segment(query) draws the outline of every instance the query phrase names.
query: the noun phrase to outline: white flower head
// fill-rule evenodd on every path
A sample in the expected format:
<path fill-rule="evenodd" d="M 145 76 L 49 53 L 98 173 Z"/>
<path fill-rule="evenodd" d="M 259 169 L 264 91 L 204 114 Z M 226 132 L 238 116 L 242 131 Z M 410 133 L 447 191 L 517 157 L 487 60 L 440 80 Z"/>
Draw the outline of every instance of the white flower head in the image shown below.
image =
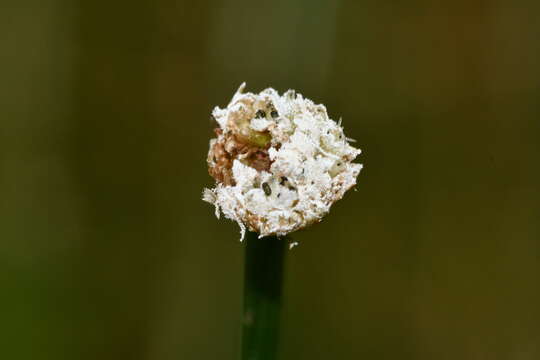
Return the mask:
<path fill-rule="evenodd" d="M 281 96 L 271 87 L 257 94 L 243 93 L 245 82 L 239 88 L 226 108 L 215 108 L 212 113 L 219 126 L 216 130 L 217 138 L 211 140 L 208 158 L 209 173 L 216 179 L 216 188 L 204 190 L 203 199 L 215 205 L 217 217 L 222 213 L 228 218 L 237 222 L 240 226 L 243 238 L 246 228 L 259 233 L 261 237 L 271 235 L 282 236 L 320 221 L 329 211 L 332 204 L 343 197 L 344 193 L 354 186 L 362 165 L 352 162 L 361 151 L 351 146 L 344 134 L 341 125 L 330 119 L 324 105 L 317 105 L 290 89 Z"/>

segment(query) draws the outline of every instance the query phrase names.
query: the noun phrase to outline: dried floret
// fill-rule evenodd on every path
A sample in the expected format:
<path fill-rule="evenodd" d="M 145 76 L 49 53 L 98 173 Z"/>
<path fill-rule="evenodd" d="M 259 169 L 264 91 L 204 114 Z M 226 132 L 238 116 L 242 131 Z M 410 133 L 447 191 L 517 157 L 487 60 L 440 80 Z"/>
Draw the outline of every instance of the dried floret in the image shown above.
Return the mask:
<path fill-rule="evenodd" d="M 274 235 L 282 236 L 320 221 L 329 211 L 332 204 L 343 197 L 344 193 L 356 184 L 356 178 L 362 168 L 362 164 L 352 163 L 360 151 L 349 144 L 340 125 L 329 118 L 324 105 L 317 105 L 291 89 L 281 96 L 271 87 L 258 94 L 243 93 L 245 82 L 240 87 L 227 107 L 223 109 L 216 107 L 211 114 L 220 126 L 216 130 L 217 138 L 210 141 L 210 148 L 207 160 L 210 174 L 216 181 L 216 188 L 204 190 L 203 199 L 215 205 L 217 217 L 222 212 L 226 217 L 235 221 L 240 225 L 243 239 L 246 227 L 262 236 Z"/>

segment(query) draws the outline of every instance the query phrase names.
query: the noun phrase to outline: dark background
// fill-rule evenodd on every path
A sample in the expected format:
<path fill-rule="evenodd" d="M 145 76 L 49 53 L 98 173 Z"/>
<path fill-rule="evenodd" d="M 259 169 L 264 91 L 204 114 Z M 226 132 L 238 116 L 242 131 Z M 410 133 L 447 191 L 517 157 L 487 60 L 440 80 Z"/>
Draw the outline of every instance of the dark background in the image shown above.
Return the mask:
<path fill-rule="evenodd" d="M 540 197 L 538 186 L 540 179 L 540 2 L 528 0 L 374 1 L 187 1 L 3 0 L 0 15 L 0 359 L 130 359 L 238 359 L 242 302 L 243 252 L 236 223 L 215 219 L 212 207 L 200 200 L 202 188 L 213 185 L 205 161 L 211 131 L 210 112 L 215 105 L 225 106 L 241 82 L 257 92 L 271 85 L 281 92 L 293 88 L 328 108 L 332 119 L 342 118 L 348 136 L 357 139 L 365 167 L 358 180 L 358 191 L 349 193 L 320 224 L 292 236 L 301 244 L 287 254 L 281 359 L 540 359 Z"/>

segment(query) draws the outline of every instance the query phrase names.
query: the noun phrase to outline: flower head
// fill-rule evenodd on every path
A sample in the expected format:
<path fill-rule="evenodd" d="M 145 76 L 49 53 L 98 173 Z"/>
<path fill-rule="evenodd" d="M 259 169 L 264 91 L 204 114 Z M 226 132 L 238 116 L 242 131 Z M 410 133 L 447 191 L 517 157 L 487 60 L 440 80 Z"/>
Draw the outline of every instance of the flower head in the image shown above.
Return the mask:
<path fill-rule="evenodd" d="M 207 161 L 210 175 L 216 180 L 216 188 L 204 190 L 203 199 L 215 205 L 217 218 L 222 213 L 239 224 L 243 238 L 246 228 L 263 236 L 273 235 L 282 236 L 320 221 L 329 211 L 332 204 L 343 197 L 344 193 L 356 184 L 356 178 L 363 166 L 352 162 L 361 151 L 349 145 L 350 139 L 346 138 L 340 125 L 329 118 L 324 105 L 317 105 L 290 89 L 281 96 L 271 87 L 257 94 L 243 93 L 245 82 L 238 90 L 227 107 L 223 109 L 216 107 L 211 114 L 219 125 L 216 129 L 217 138 L 211 140 Z"/>

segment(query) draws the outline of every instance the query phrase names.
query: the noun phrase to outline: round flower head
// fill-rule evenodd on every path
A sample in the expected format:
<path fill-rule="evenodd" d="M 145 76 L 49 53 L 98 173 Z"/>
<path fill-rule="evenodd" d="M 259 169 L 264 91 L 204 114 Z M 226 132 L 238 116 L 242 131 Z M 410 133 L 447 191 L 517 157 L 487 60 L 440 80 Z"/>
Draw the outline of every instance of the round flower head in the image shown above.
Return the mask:
<path fill-rule="evenodd" d="M 227 107 L 223 109 L 216 107 L 211 114 L 219 126 L 215 131 L 218 137 L 211 140 L 207 161 L 210 175 L 216 180 L 216 188 L 204 190 L 203 199 L 215 205 L 217 218 L 222 213 L 239 224 L 243 239 L 246 228 L 263 236 L 273 235 L 282 236 L 319 221 L 328 213 L 332 204 L 343 197 L 344 193 L 356 184 L 356 178 L 362 168 L 361 164 L 351 163 L 361 151 L 349 145 L 341 126 L 329 118 L 324 105 L 317 105 L 290 89 L 281 96 L 271 87 L 258 94 L 243 93 L 245 82 L 238 90 Z"/>

